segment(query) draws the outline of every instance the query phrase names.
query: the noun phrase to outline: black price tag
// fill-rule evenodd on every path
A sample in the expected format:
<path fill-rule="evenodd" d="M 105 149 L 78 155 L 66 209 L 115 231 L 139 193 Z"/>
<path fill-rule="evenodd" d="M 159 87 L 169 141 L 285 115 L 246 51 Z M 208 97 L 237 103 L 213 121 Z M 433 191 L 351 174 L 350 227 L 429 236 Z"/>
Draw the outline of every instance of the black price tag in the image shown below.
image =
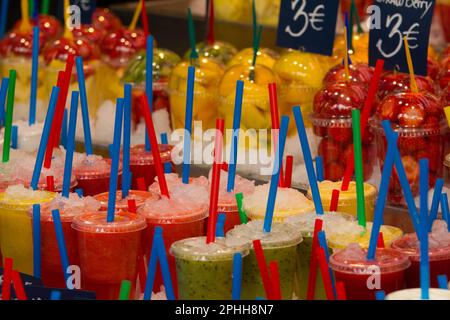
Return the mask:
<path fill-rule="evenodd" d="M 33 276 L 22 273 L 19 273 L 22 280 L 25 286 L 42 286 L 42 282 L 41 279 L 33 277 Z M 0 267 L 0 288 L 3 284 L 3 276 L 4 268 Z"/>
<path fill-rule="evenodd" d="M 332 55 L 339 4 L 339 0 L 282 0 L 281 4 L 278 29 L 277 38 L 277 45 L 281 47 L 299 49 L 308 52 L 326 55 Z"/>
<path fill-rule="evenodd" d="M 92 19 L 92 15 L 96 8 L 96 0 L 71 0 L 71 5 L 75 5 L 79 7 L 80 8 L 81 22 L 83 24 L 91 24 Z"/>
<path fill-rule="evenodd" d="M 86 291 L 78 290 L 72 290 L 57 288 L 51 288 L 36 286 L 26 286 L 25 290 L 28 300 L 51 300 L 51 295 L 52 291 L 56 291 L 60 292 L 61 296 L 60 295 L 60 300 L 95 300 L 96 296 L 95 292 Z"/>
<path fill-rule="evenodd" d="M 407 62 L 403 37 L 406 35 L 412 58 L 415 74 L 427 76 L 427 61 L 429 38 L 431 23 L 434 10 L 435 0 L 374 0 L 373 5 L 368 8 L 370 28 L 369 55 L 369 62 L 371 66 L 375 66 L 377 59 L 381 59 L 385 60 L 384 67 L 389 70 L 398 70 L 402 72 L 409 72 Z"/>

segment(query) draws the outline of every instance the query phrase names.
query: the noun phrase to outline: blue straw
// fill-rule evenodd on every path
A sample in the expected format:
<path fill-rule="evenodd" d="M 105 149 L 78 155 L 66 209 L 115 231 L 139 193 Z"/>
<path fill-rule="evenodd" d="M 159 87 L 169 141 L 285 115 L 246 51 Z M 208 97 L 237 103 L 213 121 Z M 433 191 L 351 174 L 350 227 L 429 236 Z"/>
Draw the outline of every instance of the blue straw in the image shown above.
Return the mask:
<path fill-rule="evenodd" d="M 375 296 L 376 300 L 385 300 L 385 292 L 382 290 L 377 291 L 375 292 Z"/>
<path fill-rule="evenodd" d="M 110 159 L 114 158 L 113 157 L 114 150 L 114 146 L 113 144 L 109 144 L 108 147 L 108 151 Z"/>
<path fill-rule="evenodd" d="M 68 120 L 68 113 L 67 109 L 64 109 L 63 117 L 62 121 L 61 136 L 61 145 L 63 145 L 66 150 L 67 148 L 67 142 Z"/>
<path fill-rule="evenodd" d="M 79 188 L 75 189 L 75 191 L 80 198 L 84 197 L 83 196 L 83 190 L 82 188 Z"/>
<path fill-rule="evenodd" d="M 5 106 L 8 88 L 9 78 L 3 78 L 1 83 L 0 92 L 0 125 L 4 125 L 5 115 Z"/>
<path fill-rule="evenodd" d="M 38 24 L 38 19 L 39 9 L 38 0 L 33 0 L 33 7 L 32 18 L 35 23 Z"/>
<path fill-rule="evenodd" d="M 112 160 L 110 175 L 110 182 L 108 198 L 107 218 L 107 222 L 113 222 L 114 220 L 115 210 L 118 174 L 120 155 L 121 135 L 122 121 L 124 101 L 122 98 L 118 98 L 116 106 L 115 122 L 114 133 L 114 138 Z"/>
<path fill-rule="evenodd" d="M 11 148 L 14 149 L 18 149 L 18 127 L 17 125 L 13 125 L 11 129 Z"/>
<path fill-rule="evenodd" d="M 232 287 L 232 300 L 240 300 L 241 298 L 242 276 L 242 254 L 240 253 L 235 253 L 233 257 L 233 266 Z"/>
<path fill-rule="evenodd" d="M 345 25 L 347 29 L 347 51 L 351 49 L 351 31 L 349 23 L 349 17 L 348 12 L 345 12 Z M 350 56 L 349 54 L 348 56 L 348 64 L 351 65 L 352 63 Z M 344 60 L 343 63 L 344 65 Z"/>
<path fill-rule="evenodd" d="M 274 171 L 271 177 L 268 199 L 266 209 L 266 214 L 265 214 L 263 231 L 269 233 L 271 230 L 275 205 L 278 186 L 279 179 L 280 175 L 280 169 L 282 162 L 286 139 L 287 132 L 289 124 L 289 116 L 283 116 L 282 118 L 278 144 L 277 145 L 277 150 L 275 154 Z"/>
<path fill-rule="evenodd" d="M 130 146 L 131 124 L 131 100 L 132 88 L 131 84 L 124 84 L 124 103 L 123 136 L 123 154 L 122 159 L 123 164 L 122 183 L 122 198 L 124 199 L 128 196 L 130 188 L 131 179 L 130 178 Z"/>
<path fill-rule="evenodd" d="M 145 150 L 148 152 L 152 151 L 151 150 L 151 146 L 149 137 L 147 131 L 148 133 L 147 128 L 145 123 Z"/>
<path fill-rule="evenodd" d="M 87 155 L 92 155 L 93 153 L 91 133 L 90 127 L 89 112 L 88 105 L 86 88 L 82 57 L 78 56 L 75 59 L 77 74 L 81 105 L 83 125 L 85 144 L 85 150 Z"/>
<path fill-rule="evenodd" d="M 41 138 L 36 158 L 36 160 L 30 185 L 33 190 L 37 190 L 39 180 L 43 162 L 50 131 L 56 105 L 60 89 L 57 87 L 53 87 L 52 90 L 49 105 L 44 124 L 43 132 Z"/>
<path fill-rule="evenodd" d="M 320 182 L 324 180 L 323 158 L 321 156 L 317 156 L 315 159 L 316 166 L 316 170 L 317 180 L 318 181 Z"/>
<path fill-rule="evenodd" d="M 226 215 L 222 213 L 221 213 L 219 214 L 218 214 L 216 226 L 216 237 L 225 237 L 224 227 L 226 218 Z"/>
<path fill-rule="evenodd" d="M 164 165 L 164 173 L 171 173 L 172 171 L 172 167 L 170 163 L 171 162 L 166 162 L 162 165 Z M 167 133 L 163 132 L 165 133 L 161 133 L 161 140 L 162 144 L 168 145 L 168 138 Z"/>
<path fill-rule="evenodd" d="M 150 256 L 148 267 L 146 283 L 145 287 L 143 300 L 150 300 L 154 284 L 155 274 L 156 276 L 156 270 L 158 258 L 157 247 L 158 245 L 156 239 L 156 232 L 154 232 L 151 251 Z"/>
<path fill-rule="evenodd" d="M 52 215 L 57 239 L 60 256 L 63 272 L 64 277 L 66 281 L 66 285 L 67 285 L 68 275 L 67 271 L 70 265 L 66 247 L 66 243 L 64 237 L 62 226 L 60 218 L 60 213 L 58 209 L 52 211 Z M 69 286 L 68 289 L 70 289 Z"/>
<path fill-rule="evenodd" d="M 40 204 L 34 204 L 32 208 L 33 208 L 33 275 L 37 278 L 41 279 L 41 245 L 40 241 L 41 239 L 40 216 Z"/>
<path fill-rule="evenodd" d="M 438 285 L 440 289 L 448 290 L 448 279 L 446 275 L 444 274 L 437 276 Z"/>
<path fill-rule="evenodd" d="M 236 84 L 236 90 L 234 111 L 233 126 L 233 131 L 232 136 L 231 147 L 230 162 L 228 167 L 228 171 L 227 192 L 231 192 L 234 188 L 236 171 L 239 134 L 240 125 L 241 119 L 244 82 L 239 79 Z"/>
<path fill-rule="evenodd" d="M 441 196 L 441 202 L 442 218 L 447 224 L 448 232 L 450 232 L 450 216 L 449 209 L 448 198 L 446 193 L 442 193 Z"/>
<path fill-rule="evenodd" d="M 437 218 L 440 199 L 444 183 L 444 181 L 442 178 L 438 178 L 436 181 L 434 189 L 433 197 L 432 201 L 431 206 L 428 223 L 428 227 L 429 232 L 431 232 L 432 226 L 435 219 Z"/>
<path fill-rule="evenodd" d="M 182 177 L 182 181 L 185 185 L 189 183 L 190 169 L 190 157 L 191 149 L 190 151 L 191 133 L 192 128 L 193 106 L 194 93 L 195 71 L 195 67 L 189 65 L 188 70 L 187 90 L 186 101 L 185 126 L 184 139 L 183 156 Z"/>
<path fill-rule="evenodd" d="M 170 272 L 166 253 L 163 236 L 163 229 L 159 226 L 154 229 L 155 237 L 154 241 L 156 241 L 157 245 L 157 249 L 158 257 L 160 264 L 164 284 L 166 291 L 167 300 L 175 300 L 175 296 L 173 288 L 171 275 Z"/>
<path fill-rule="evenodd" d="M 259 297 L 259 296 L 254 299 L 256 300 L 268 300 L 264 297 Z"/>
<path fill-rule="evenodd" d="M 33 29 L 32 59 L 31 80 L 30 98 L 29 121 L 29 126 L 35 124 L 36 118 L 36 109 L 37 87 L 38 70 L 39 48 L 39 27 L 35 26 Z"/>
<path fill-rule="evenodd" d="M 152 35 L 148 35 L 146 43 L 146 74 L 145 83 L 146 89 L 145 89 L 148 101 L 148 104 L 150 108 L 150 114 L 152 114 L 153 108 L 153 65 L 154 43 L 154 39 Z M 148 134 L 148 130 L 146 128 L 145 133 L 145 147 L 146 151 L 151 151 L 151 146 Z"/>
<path fill-rule="evenodd" d="M 2 0 L 0 14 L 0 38 L 1 40 L 4 36 L 6 28 L 7 19 L 8 3 L 10 1 L 6 0 Z"/>
<path fill-rule="evenodd" d="M 53 290 L 51 291 L 50 300 L 60 300 L 61 298 L 61 292 L 59 291 Z"/>
<path fill-rule="evenodd" d="M 319 191 L 316 177 L 310 149 L 304 123 L 301 110 L 299 106 L 293 108 L 295 120 L 303 154 L 308 177 L 314 202 L 316 213 L 320 215 L 324 213 L 320 195 Z"/>
<path fill-rule="evenodd" d="M 77 120 L 78 102 L 79 96 L 79 92 L 73 90 L 71 98 L 70 117 L 67 141 L 66 154 L 63 179 L 62 196 L 67 198 L 69 197 L 71 181 L 71 177 L 73 162 L 73 158 L 75 146 L 75 135 Z"/>
<path fill-rule="evenodd" d="M 429 270 L 429 259 L 428 236 L 427 220 L 428 218 L 428 177 L 429 179 L 428 170 L 428 159 L 419 159 L 420 173 L 419 185 L 420 193 L 420 236 L 421 234 L 420 243 L 420 273 L 421 295 L 422 300 L 428 300 L 429 298 L 430 277 Z"/>
<path fill-rule="evenodd" d="M 381 226 L 383 222 L 383 216 L 387 198 L 389 184 L 392 172 L 394 161 L 394 156 L 398 138 L 398 133 L 394 132 L 392 135 L 388 136 L 388 146 L 386 154 L 386 158 L 384 164 L 380 183 L 378 196 L 376 202 L 374 212 L 374 217 L 368 250 L 367 255 L 367 260 L 374 260 L 376 252 L 378 238 Z M 390 129 L 390 122 L 386 120 L 382 122 L 382 125 L 385 130 L 389 127 Z"/>
<path fill-rule="evenodd" d="M 329 251 L 327 242 L 326 237 L 325 231 L 319 231 L 318 235 L 318 239 L 320 247 L 322 247 L 325 253 L 327 264 L 329 263 Z M 332 286 L 335 298 L 337 295 L 337 293 L 334 278 L 333 273 L 331 268 L 329 266 L 329 272 Z"/>

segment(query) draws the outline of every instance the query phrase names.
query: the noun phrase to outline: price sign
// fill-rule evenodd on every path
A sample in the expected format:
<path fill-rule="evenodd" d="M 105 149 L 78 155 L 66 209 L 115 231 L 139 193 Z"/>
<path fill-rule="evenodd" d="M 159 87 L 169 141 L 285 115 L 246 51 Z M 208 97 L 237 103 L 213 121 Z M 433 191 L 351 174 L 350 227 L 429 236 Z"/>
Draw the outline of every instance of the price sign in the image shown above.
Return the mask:
<path fill-rule="evenodd" d="M 42 285 L 42 281 L 39 279 L 32 276 L 26 274 L 20 273 L 20 276 L 25 286 L 40 286 Z M 0 267 L 0 288 L 3 284 L 3 275 L 4 269 Z"/>
<path fill-rule="evenodd" d="M 84 24 L 90 24 L 92 19 L 92 15 L 95 10 L 96 6 L 96 0 L 71 0 L 71 5 L 73 5 L 78 6 L 80 10 L 79 11 L 81 18 L 81 23 Z"/>
<path fill-rule="evenodd" d="M 339 0 L 282 0 L 281 3 L 277 39 L 277 45 L 281 47 L 297 49 L 301 49 L 307 52 L 317 53 L 327 55 L 332 54 L 337 18 L 339 4 Z"/>
<path fill-rule="evenodd" d="M 385 60 L 385 68 L 391 70 L 398 70 L 402 72 L 409 72 L 405 52 L 403 37 L 407 38 L 414 66 L 415 73 L 419 75 L 427 75 L 427 61 L 429 37 L 432 18 L 435 2 L 435 0 L 374 0 L 372 5 L 366 10 L 370 15 L 369 21 L 370 29 L 369 54 L 369 61 L 371 66 L 375 66 L 377 59 L 381 59 Z"/>
<path fill-rule="evenodd" d="M 51 300 L 51 294 L 53 291 L 57 291 L 61 293 L 60 300 L 95 300 L 96 296 L 95 292 L 78 290 L 72 290 L 57 288 L 51 288 L 40 286 L 29 285 L 25 285 L 24 288 L 27 300 Z M 11 300 L 17 300 L 13 287 L 11 287 Z"/>

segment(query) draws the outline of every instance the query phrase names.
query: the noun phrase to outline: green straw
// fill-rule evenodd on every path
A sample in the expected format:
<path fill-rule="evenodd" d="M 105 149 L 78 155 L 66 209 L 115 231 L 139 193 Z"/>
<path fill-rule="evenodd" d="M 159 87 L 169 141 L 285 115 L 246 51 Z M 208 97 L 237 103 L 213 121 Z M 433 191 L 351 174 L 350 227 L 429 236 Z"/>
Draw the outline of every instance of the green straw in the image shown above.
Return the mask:
<path fill-rule="evenodd" d="M 360 110 L 354 109 L 352 112 L 352 121 L 353 137 L 354 151 L 355 173 L 356 186 L 357 198 L 357 210 L 358 224 L 366 228 L 365 204 L 364 201 L 364 185 L 363 164 L 362 153 L 361 140 L 360 117 Z"/>
<path fill-rule="evenodd" d="M 237 193 L 239 194 L 235 194 L 236 201 L 237 203 L 238 211 L 241 222 L 241 224 L 245 224 L 248 222 L 247 217 L 244 210 L 243 209 L 243 205 L 242 200 L 243 202 L 243 194 L 241 193 Z"/>
<path fill-rule="evenodd" d="M 255 47 L 255 45 L 257 37 L 257 30 L 258 26 L 257 22 L 256 9 L 255 0 L 252 0 L 252 23 L 253 41 L 253 47 Z"/>
<path fill-rule="evenodd" d="M 254 43 L 253 49 L 253 53 L 252 68 L 251 68 L 249 77 L 250 81 L 253 81 L 255 76 L 255 67 L 257 58 L 257 54 L 259 50 L 260 42 L 262 34 L 262 26 L 259 26 L 257 35 L 256 40 Z"/>
<path fill-rule="evenodd" d="M 192 15 L 191 10 L 192 9 L 188 8 L 188 25 L 189 39 L 191 51 L 190 54 L 191 63 L 192 65 L 192 60 L 195 60 L 199 58 L 196 46 L 195 29 Z"/>
<path fill-rule="evenodd" d="M 353 21 L 353 14 L 355 18 L 356 18 L 357 30 L 358 33 L 362 33 L 364 32 L 362 28 L 360 18 L 356 7 L 355 0 L 351 0 L 351 12 L 353 12 L 353 13 L 351 16 L 351 21 Z M 353 22 L 352 25 L 351 23 L 352 27 L 353 27 Z"/>
<path fill-rule="evenodd" d="M 29 0 L 29 16 L 32 17 L 34 16 L 34 0 Z"/>
<path fill-rule="evenodd" d="M 49 0 L 43 0 L 42 3 L 41 13 L 47 15 L 48 15 L 49 11 Z"/>
<path fill-rule="evenodd" d="M 12 126 L 13 112 L 15 90 L 16 74 L 16 70 L 9 70 L 9 84 L 7 98 L 7 102 L 5 120 L 4 140 L 2 162 L 8 162 L 10 153 L 11 135 Z"/>
<path fill-rule="evenodd" d="M 121 283 L 120 291 L 119 296 L 119 300 L 129 300 L 129 298 L 131 287 L 131 282 L 127 280 L 123 280 Z"/>

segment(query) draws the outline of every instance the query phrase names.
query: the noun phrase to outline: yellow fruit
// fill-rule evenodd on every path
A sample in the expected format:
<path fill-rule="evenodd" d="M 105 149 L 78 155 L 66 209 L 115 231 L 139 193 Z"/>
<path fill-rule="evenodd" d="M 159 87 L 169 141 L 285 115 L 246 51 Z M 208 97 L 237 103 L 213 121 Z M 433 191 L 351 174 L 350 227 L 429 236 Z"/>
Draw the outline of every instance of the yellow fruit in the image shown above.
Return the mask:
<path fill-rule="evenodd" d="M 270 49 L 264 48 L 260 48 L 257 54 L 257 64 L 266 66 L 271 70 L 276 61 L 279 57 L 277 53 Z M 246 48 L 241 51 L 234 57 L 230 61 L 227 65 L 228 68 L 232 66 L 237 64 L 241 64 L 252 65 L 253 57 L 253 48 Z"/>

